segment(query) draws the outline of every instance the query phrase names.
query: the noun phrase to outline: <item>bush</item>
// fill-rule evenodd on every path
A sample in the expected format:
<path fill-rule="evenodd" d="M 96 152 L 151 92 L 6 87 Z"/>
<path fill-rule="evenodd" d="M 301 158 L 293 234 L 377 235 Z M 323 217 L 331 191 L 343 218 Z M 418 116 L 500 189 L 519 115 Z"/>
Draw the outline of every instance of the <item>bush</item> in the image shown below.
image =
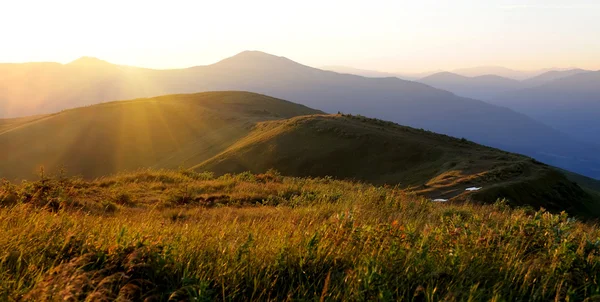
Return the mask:
<path fill-rule="evenodd" d="M 16 187 L 7 181 L 1 179 L 0 184 L 0 206 L 8 206 L 16 204 L 18 201 L 18 195 L 16 191 Z"/>
<path fill-rule="evenodd" d="M 125 192 L 118 192 L 114 195 L 113 200 L 113 202 L 119 205 L 129 205 L 133 204 L 131 195 L 129 193 Z"/>
<path fill-rule="evenodd" d="M 104 201 L 102 204 L 102 209 L 107 213 L 113 213 L 117 211 L 118 211 L 118 205 L 113 202 L 109 201 Z"/>

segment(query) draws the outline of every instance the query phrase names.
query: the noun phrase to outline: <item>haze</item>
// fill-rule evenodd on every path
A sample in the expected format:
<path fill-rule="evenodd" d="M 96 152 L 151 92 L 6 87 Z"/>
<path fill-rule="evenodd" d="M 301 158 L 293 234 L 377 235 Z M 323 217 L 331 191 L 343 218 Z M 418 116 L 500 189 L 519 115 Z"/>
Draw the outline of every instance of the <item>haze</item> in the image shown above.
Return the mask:
<path fill-rule="evenodd" d="M 553 67 L 577 67 L 592 70 L 600 69 L 600 38 L 599 1 L 582 1 L 391 1 L 258 1 L 98 1 L 92 6 L 89 1 L 60 0 L 56 1 L 3 1 L 0 5 L 3 50 L 0 54 L 0 62 L 55 61 L 65 63 L 84 55 L 95 56 L 114 63 L 161 69 L 177 68 L 208 64 L 247 49 L 255 49 L 283 55 L 312 66 L 339 65 L 393 72 L 444 70 L 477 66 L 493 65 L 525 70 Z"/>

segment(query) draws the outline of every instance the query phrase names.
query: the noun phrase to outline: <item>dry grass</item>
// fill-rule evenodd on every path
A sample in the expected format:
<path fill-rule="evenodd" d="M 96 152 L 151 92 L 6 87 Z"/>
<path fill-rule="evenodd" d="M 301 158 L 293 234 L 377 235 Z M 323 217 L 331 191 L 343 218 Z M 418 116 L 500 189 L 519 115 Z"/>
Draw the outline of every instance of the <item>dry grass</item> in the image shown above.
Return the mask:
<path fill-rule="evenodd" d="M 246 173 L 215 178 L 210 174 L 185 171 L 141 171 L 88 182 L 74 179 L 48 179 L 16 186 L 5 183 L 0 190 L 0 201 L 4 206 L 0 211 L 0 300 L 99 301 L 118 299 L 124 301 L 197 300 L 409 300 L 430 301 L 443 300 L 546 301 L 554 299 L 581 300 L 599 294 L 600 231 L 595 225 L 579 222 L 565 215 L 527 209 L 511 209 L 501 201 L 493 205 L 447 204 L 434 203 L 391 187 L 379 187 L 330 179 L 286 178 L 274 172 L 258 175 Z M 61 197 L 63 207 L 48 207 L 48 201 Z"/>

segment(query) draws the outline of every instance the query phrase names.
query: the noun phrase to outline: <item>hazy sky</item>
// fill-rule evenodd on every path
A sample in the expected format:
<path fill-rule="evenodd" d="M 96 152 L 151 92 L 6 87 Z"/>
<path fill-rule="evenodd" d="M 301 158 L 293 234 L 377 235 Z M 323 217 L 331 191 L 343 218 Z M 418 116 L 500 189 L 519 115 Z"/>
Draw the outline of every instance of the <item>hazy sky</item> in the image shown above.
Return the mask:
<path fill-rule="evenodd" d="M 0 5 L 0 62 L 50 61 L 69 62 L 81 56 L 95 56 L 114 63 L 156 68 L 174 68 L 209 64 L 244 50 L 259 50 L 283 56 L 311 66 L 342 65 L 386 71 L 422 71 L 486 65 L 499 65 L 519 69 L 535 69 L 545 67 L 579 67 L 600 70 L 600 0 L 533 0 L 529 1 L 507 0 L 487 1 L 483 0 L 345 1 L 308 0 L 298 1 L 272 0 L 230 1 L 226 0 L 198 1 L 109 0 L 97 1 L 73 0 L 1 0 Z"/>

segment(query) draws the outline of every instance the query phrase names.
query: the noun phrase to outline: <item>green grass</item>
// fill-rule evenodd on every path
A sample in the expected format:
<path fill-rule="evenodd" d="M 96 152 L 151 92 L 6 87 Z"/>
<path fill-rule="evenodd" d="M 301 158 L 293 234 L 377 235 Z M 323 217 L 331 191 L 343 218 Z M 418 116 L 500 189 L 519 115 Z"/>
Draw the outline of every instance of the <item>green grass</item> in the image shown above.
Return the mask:
<path fill-rule="evenodd" d="M 528 208 L 512 209 L 501 201 L 491 205 L 435 203 L 393 187 L 382 187 L 327 178 L 289 178 L 272 171 L 259 175 L 247 173 L 215 177 L 210 173 L 147 170 L 89 181 L 59 177 L 16 185 L 5 183 L 0 187 L 0 300 L 92 300 L 96 299 L 165 300 L 318 300 L 515 301 L 582 300 L 600 293 L 600 229 L 594 224 L 581 222 L 564 214 L 553 214 Z"/>

